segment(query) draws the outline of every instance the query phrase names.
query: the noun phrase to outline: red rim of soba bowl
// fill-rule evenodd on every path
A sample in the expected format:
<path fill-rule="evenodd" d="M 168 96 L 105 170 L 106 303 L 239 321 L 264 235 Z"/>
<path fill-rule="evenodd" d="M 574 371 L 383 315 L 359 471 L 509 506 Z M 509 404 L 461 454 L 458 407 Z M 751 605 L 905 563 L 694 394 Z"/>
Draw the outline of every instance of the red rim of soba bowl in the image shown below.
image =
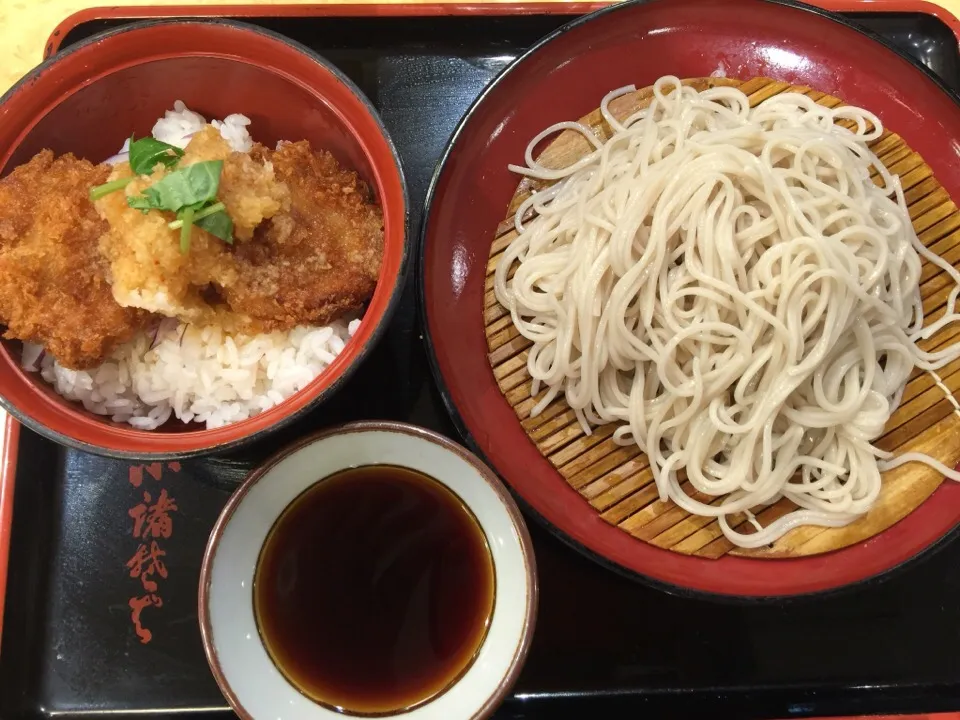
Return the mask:
<path fill-rule="evenodd" d="M 960 521 L 960 484 L 945 481 L 918 509 L 882 533 L 858 545 L 825 554 L 796 559 L 698 558 L 657 548 L 604 521 L 537 450 L 499 390 L 488 363 L 482 316 L 488 248 L 519 180 L 507 171 L 508 163 L 521 163 L 527 142 L 551 123 L 579 118 L 595 109 L 606 91 L 627 85 L 649 86 L 661 75 L 704 78 L 722 64 L 729 76 L 744 78 L 766 76 L 816 88 L 872 110 L 927 160 L 944 187 L 960 198 L 960 111 L 957 98 L 931 73 L 877 36 L 823 10 L 780 0 L 640 0 L 616 5 L 574 21 L 547 37 L 504 71 L 469 110 L 453 136 L 431 184 L 421 234 L 420 267 L 421 305 L 434 373 L 452 417 L 476 452 L 501 474 L 527 508 L 563 540 L 602 564 L 671 592 L 706 594 L 743 600 L 822 593 L 882 575 L 944 540 Z"/>
<path fill-rule="evenodd" d="M 40 64 L 0 99 L 0 167 L 5 166 L 32 129 L 50 112 L 77 91 L 121 71 L 162 60 L 195 60 L 251 66 L 270 75 L 269 81 L 289 85 L 289 92 L 308 93 L 322 111 L 336 117 L 337 131 L 351 138 L 369 167 L 369 180 L 384 214 L 384 253 L 379 282 L 358 330 L 335 360 L 311 384 L 272 409 L 222 428 L 163 432 L 138 430 L 87 414 L 79 405 L 63 400 L 28 378 L 5 345 L 0 351 L 0 404 L 28 427 L 59 443 L 112 457 L 154 459 L 178 458 L 231 449 L 286 425 L 338 390 L 382 335 L 402 293 L 409 258 L 408 223 L 409 199 L 398 155 L 373 105 L 352 82 L 313 51 L 278 34 L 244 23 L 217 20 L 143 21 L 92 36 Z"/>

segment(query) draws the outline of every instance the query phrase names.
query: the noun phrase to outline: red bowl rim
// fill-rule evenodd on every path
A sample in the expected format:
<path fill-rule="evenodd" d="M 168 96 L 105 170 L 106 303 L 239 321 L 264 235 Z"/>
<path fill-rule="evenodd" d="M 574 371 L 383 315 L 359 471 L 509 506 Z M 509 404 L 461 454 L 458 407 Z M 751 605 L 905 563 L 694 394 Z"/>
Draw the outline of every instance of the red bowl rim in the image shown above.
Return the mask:
<path fill-rule="evenodd" d="M 960 519 L 955 519 L 950 526 L 918 548 L 912 548 L 883 566 L 848 580 L 829 579 L 812 589 L 765 592 L 738 591 L 717 587 L 714 582 L 709 589 L 695 583 L 684 585 L 646 573 L 615 560 L 594 549 L 552 520 L 515 488 L 486 454 L 457 407 L 440 367 L 428 313 L 426 276 L 428 227 L 435 196 L 449 159 L 477 109 L 507 76 L 525 64 L 527 59 L 555 40 L 599 16 L 630 10 L 652 2 L 667 3 L 671 0 L 625 0 L 572 20 L 543 38 L 514 60 L 493 79 L 470 106 L 456 127 L 437 164 L 426 194 L 420 226 L 416 274 L 418 305 L 431 373 L 452 422 L 468 447 L 485 463 L 496 471 L 512 491 L 523 509 L 559 540 L 593 561 L 619 574 L 674 595 L 745 604 L 829 596 L 885 581 L 915 561 L 933 554 L 960 536 Z M 796 0 L 755 0 L 764 3 L 807 12 L 843 26 L 881 45 L 920 72 L 960 108 L 960 95 L 945 84 L 933 71 L 877 33 L 837 13 Z M 742 563 L 762 563 L 772 569 L 778 565 L 808 562 L 843 553 L 880 538 L 897 524 L 866 541 L 825 554 L 796 558 L 764 559 L 732 557 Z M 668 556 L 679 557 L 676 553 L 658 548 L 634 538 L 634 542 Z M 938 495 L 949 489 L 941 485 L 920 506 L 928 505 Z M 960 487 L 954 487 L 954 494 L 960 493 Z"/>
<path fill-rule="evenodd" d="M 403 205 L 402 231 L 403 241 L 396 275 L 392 279 L 393 285 L 382 312 L 365 343 L 359 346 L 352 355 L 348 355 L 353 339 L 347 342 L 339 374 L 317 393 L 308 386 L 266 412 L 281 411 L 295 397 L 313 393 L 312 397 L 292 413 L 288 411 L 266 427 L 251 430 L 239 437 L 220 442 L 214 441 L 192 449 L 133 450 L 95 445 L 47 427 L 0 394 L 0 406 L 18 421 L 47 439 L 78 450 L 120 459 L 141 459 L 156 460 L 179 459 L 229 451 L 250 443 L 282 428 L 302 417 L 337 392 L 352 375 L 383 336 L 399 304 L 411 264 L 410 195 L 400 156 L 392 139 L 377 110 L 361 89 L 336 66 L 308 47 L 279 33 L 245 22 L 220 17 L 146 20 L 98 32 L 58 52 L 32 69 L 0 97 L 0 112 L 10 99 L 69 56 L 117 36 L 164 26 L 215 26 L 231 32 L 256 34 L 306 57 L 341 84 L 354 96 L 376 125 L 393 161 L 391 169 L 400 188 Z M 225 428 L 188 430 L 172 434 L 158 435 L 153 431 L 122 427 L 114 423 L 110 427 L 120 443 L 126 438 L 147 438 L 187 436 L 194 438 L 208 434 L 215 434 Z M 87 416 L 70 401 L 56 401 L 37 390 L 38 401 L 57 404 L 87 427 L 101 426 L 101 421 Z M 0 346 L 0 362 L 9 363 L 21 376 L 23 372 L 4 346 Z M 273 67 L 273 74 L 304 88 L 303 81 Z M 235 431 L 263 414 L 224 427 Z M 231 61 L 252 64 L 244 58 L 208 53 Z M 325 369 L 310 385 L 316 384 L 330 369 Z M 50 105 L 47 110 L 59 104 L 67 95 L 63 95 Z M 6 158 L 17 148 L 16 143 L 6 154 Z M 31 118 L 31 127 L 41 118 Z M 331 105 L 331 109 L 339 115 L 338 107 Z M 378 283 L 385 280 L 381 273 Z"/>

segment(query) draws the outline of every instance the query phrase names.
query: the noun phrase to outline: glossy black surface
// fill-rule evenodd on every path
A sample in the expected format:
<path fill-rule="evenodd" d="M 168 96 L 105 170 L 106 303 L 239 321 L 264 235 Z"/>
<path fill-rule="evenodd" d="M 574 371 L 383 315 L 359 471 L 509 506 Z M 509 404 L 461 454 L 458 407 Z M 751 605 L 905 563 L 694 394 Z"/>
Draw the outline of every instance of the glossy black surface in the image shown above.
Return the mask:
<path fill-rule="evenodd" d="M 287 431 L 229 458 L 186 461 L 178 473 L 166 468 L 158 482 L 146 471 L 139 489 L 130 485 L 130 464 L 62 449 L 24 430 L 21 444 L 3 651 L 0 657 L 0 718 L 169 715 L 190 710 L 203 717 L 230 717 L 204 659 L 196 619 L 196 583 L 207 534 L 232 489 L 255 463 L 290 439 L 332 423 L 361 418 L 400 418 L 456 436 L 429 375 L 411 285 L 389 332 L 365 366 L 334 401 Z M 960 543 L 955 542 L 888 578 L 835 596 L 769 604 L 735 604 L 672 596 L 618 576 L 581 557 L 531 522 L 541 582 L 540 616 L 529 659 L 510 700 L 498 711 L 497 718 L 602 718 L 646 716 L 657 718 L 754 718 L 959 709 L 960 697 Z M 434 164 L 460 115 L 494 74 L 527 46 L 568 19 L 564 17 L 487 18 L 475 17 L 424 19 L 289 19 L 261 23 L 318 49 L 355 80 L 379 108 L 404 161 L 414 207 L 421 205 Z M 128 600 L 145 592 L 127 566 L 139 546 L 130 512 L 149 491 L 154 502 L 163 488 L 176 502 L 170 537 L 156 539 L 164 552 L 166 579 L 154 574 L 163 606 L 145 608 L 141 620 L 154 636 L 144 645 L 135 632 Z M 956 38 L 938 21 L 925 15 L 857 16 L 930 66 L 953 88 L 960 90 L 960 61 Z M 77 41 L 104 26 L 93 22 L 74 31 L 65 42 Z"/>

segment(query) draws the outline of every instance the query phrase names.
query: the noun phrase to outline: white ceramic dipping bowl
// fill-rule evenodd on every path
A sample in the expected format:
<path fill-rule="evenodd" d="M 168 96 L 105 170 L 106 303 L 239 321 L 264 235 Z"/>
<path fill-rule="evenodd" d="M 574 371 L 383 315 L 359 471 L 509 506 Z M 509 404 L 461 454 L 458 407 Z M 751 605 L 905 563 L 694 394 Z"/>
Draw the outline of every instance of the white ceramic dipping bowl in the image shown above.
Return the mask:
<path fill-rule="evenodd" d="M 432 432 L 404 424 L 384 422 L 362 422 L 330 430 L 305 439 L 284 450 L 251 473 L 226 506 L 212 532 L 203 563 L 199 591 L 199 620 L 207 659 L 220 688 L 235 712 L 244 720 L 342 720 L 353 716 L 319 705 L 292 686 L 273 663 L 262 642 L 255 617 L 253 585 L 259 554 L 269 532 L 286 507 L 310 486 L 342 470 L 367 465 L 391 465 L 414 469 L 435 479 L 454 492 L 473 513 L 487 539 L 494 565 L 495 595 L 488 631 L 471 666 L 451 686 L 428 702 L 383 718 L 401 717 L 407 720 L 464 720 L 487 717 L 506 696 L 519 673 L 532 639 L 537 607 L 537 585 L 533 549 L 524 521 L 511 496 L 489 468 L 462 447 Z"/>

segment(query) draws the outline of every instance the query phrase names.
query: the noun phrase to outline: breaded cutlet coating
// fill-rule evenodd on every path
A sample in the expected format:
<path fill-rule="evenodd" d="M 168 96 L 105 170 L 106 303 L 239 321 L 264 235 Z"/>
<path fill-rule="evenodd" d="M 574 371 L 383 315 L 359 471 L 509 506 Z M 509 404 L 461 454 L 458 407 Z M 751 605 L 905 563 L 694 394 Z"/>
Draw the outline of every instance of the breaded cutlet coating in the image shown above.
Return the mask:
<path fill-rule="evenodd" d="M 259 225 L 251 242 L 235 246 L 237 280 L 224 290 L 224 296 L 233 311 L 249 317 L 265 330 L 285 330 L 300 325 L 324 325 L 347 312 L 361 309 L 372 297 L 379 275 L 384 247 L 383 216 L 369 188 L 354 171 L 345 170 L 329 152 L 313 150 L 307 141 L 282 144 L 275 152 L 258 150 L 258 154 L 271 163 L 277 179 L 286 184 L 290 193 L 290 208 Z"/>
<path fill-rule="evenodd" d="M 98 365 L 118 346 L 150 322 L 147 312 L 120 306 L 114 299 L 109 278 L 109 266 L 98 250 L 100 238 L 107 230 L 107 223 L 100 217 L 89 198 L 90 188 L 105 181 L 111 170 L 105 165 L 97 166 L 68 154 L 55 158 L 51 150 L 44 150 L 0 181 L 0 321 L 7 326 L 5 337 L 41 344 L 66 368 L 83 369 Z"/>

